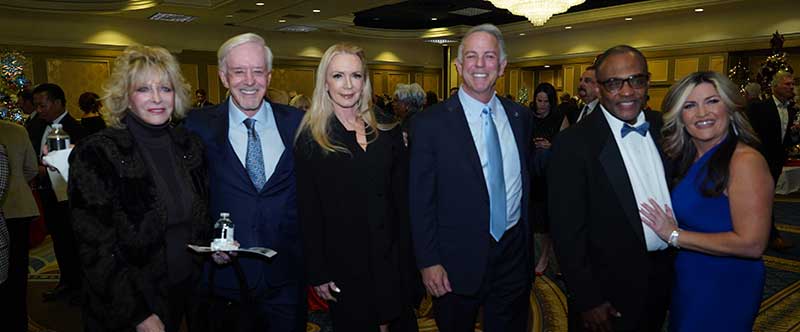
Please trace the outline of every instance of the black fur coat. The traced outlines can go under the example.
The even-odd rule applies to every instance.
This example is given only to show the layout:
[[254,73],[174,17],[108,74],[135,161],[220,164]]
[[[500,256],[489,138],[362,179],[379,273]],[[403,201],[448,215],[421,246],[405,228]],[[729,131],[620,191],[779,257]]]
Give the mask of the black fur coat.
[[[170,283],[167,273],[165,234],[167,223],[166,206],[159,200],[154,178],[128,129],[109,128],[83,140],[70,155],[70,175],[68,187],[72,216],[72,223],[82,270],[85,299],[83,320],[86,331],[134,331],[137,324],[154,313],[164,319],[167,306],[166,301]],[[211,222],[207,214],[207,172],[201,140],[181,128],[171,128],[170,132],[177,156],[177,166],[192,193],[192,218],[190,243],[208,243],[211,231]],[[202,257],[196,256],[194,267],[199,271],[202,266]]]

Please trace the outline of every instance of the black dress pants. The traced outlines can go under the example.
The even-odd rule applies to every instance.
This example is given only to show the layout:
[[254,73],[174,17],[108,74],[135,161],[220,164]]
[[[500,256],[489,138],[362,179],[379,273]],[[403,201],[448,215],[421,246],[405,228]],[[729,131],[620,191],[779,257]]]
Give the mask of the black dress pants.
[[464,294],[448,293],[433,300],[434,314],[437,326],[441,332],[474,332],[474,326],[479,309],[483,305],[483,332],[521,332],[526,331],[530,312],[529,298],[531,289],[529,264],[524,260],[529,256],[524,254],[526,249],[524,234],[522,226],[518,225],[506,231],[499,242],[492,241],[489,254],[489,259],[483,281],[478,294]]
[[60,277],[59,284],[68,288],[75,289],[79,289],[81,285],[81,279],[79,261],[77,255],[77,249],[71,224],[71,217],[68,201],[58,202],[55,194],[52,189],[43,188],[39,191],[45,215],[45,223],[53,241],[56,258],[58,262],[60,273]]
[[26,299],[27,289],[29,258],[29,230],[31,218],[16,218],[6,220],[10,240],[9,253],[9,266],[8,277],[6,281],[0,285],[0,298],[5,309],[0,310],[0,321],[2,325],[2,330],[10,332],[27,332],[27,303]]

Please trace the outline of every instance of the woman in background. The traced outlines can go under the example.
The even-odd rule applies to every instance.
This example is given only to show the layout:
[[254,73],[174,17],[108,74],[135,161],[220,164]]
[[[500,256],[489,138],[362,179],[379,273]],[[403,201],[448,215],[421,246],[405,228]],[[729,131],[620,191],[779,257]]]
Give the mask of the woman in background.
[[295,150],[299,218],[303,234],[308,279],[317,295],[329,302],[334,331],[417,331],[416,319],[413,315],[410,282],[416,269],[411,257],[410,234],[407,206],[407,152],[403,143],[401,130],[392,119],[379,119],[370,102],[372,93],[363,49],[349,44],[335,44],[324,53],[318,68],[312,106],[304,117],[299,129]]
[[[191,104],[187,85],[182,77],[178,61],[166,50],[160,47],[130,46],[115,61],[112,75],[107,83],[105,101],[109,111],[110,128],[84,139],[71,154],[69,190],[73,227],[84,279],[83,323],[85,331],[178,331],[184,316],[192,312],[192,296],[203,261],[186,249],[188,243],[208,243],[211,230],[207,210],[207,174],[201,141],[181,127],[170,128],[170,117],[181,118]],[[193,327],[193,319],[187,319],[191,331]]]
[[557,106],[557,97],[555,88],[549,83],[541,83],[534,90],[534,101],[532,106],[534,119],[533,133],[536,158],[533,167],[531,202],[530,210],[532,214],[533,228],[535,234],[539,234],[540,246],[540,255],[535,267],[535,275],[543,275],[547,268],[550,258],[554,257],[552,253],[552,241],[549,235],[549,216],[547,212],[547,186],[545,172],[552,142],[558,133],[569,126],[566,116]]
[[102,108],[102,104],[98,95],[93,92],[86,92],[80,95],[78,103],[79,107],[84,113],[81,120],[81,125],[84,129],[87,135],[91,135],[107,127],[104,120],[100,113],[100,109]]
[[665,112],[664,151],[674,164],[676,170],[672,179],[672,207],[656,205],[652,200],[641,207],[642,220],[670,245],[680,249],[675,262],[676,279],[672,289],[669,327],[671,331],[751,331],[760,306],[764,282],[764,265],[761,257],[768,241],[773,193],[773,183],[766,161],[756,149],[758,141],[744,114],[746,102],[729,78],[714,72],[696,72],[684,78],[670,89],[662,105]]

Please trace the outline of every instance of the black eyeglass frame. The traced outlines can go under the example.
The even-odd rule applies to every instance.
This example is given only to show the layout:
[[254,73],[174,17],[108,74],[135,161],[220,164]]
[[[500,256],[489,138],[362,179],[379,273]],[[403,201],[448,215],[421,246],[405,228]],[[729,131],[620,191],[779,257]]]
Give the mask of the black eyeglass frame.
[[[630,87],[634,89],[641,89],[646,87],[649,85],[650,77],[650,73],[641,73],[639,74],[631,75],[624,79],[616,78],[611,78],[598,82],[603,88],[610,92],[617,92],[623,88],[626,81]],[[619,86],[616,88],[612,88],[607,85],[611,84],[615,84],[619,81]],[[644,79],[644,82],[640,83],[633,81],[642,78]]]

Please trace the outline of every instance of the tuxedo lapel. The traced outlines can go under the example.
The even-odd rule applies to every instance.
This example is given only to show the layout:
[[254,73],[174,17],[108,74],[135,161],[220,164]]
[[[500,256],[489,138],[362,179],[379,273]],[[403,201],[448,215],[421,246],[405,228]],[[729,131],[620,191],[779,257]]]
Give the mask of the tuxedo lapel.
[[627,220],[643,246],[645,246],[644,234],[635,197],[629,177],[619,148],[604,115],[600,112],[592,112],[587,120],[592,122],[593,133],[590,137],[591,140],[596,140],[603,143],[598,154],[598,159],[608,180],[612,187],[616,196],[617,200],[622,208]]

